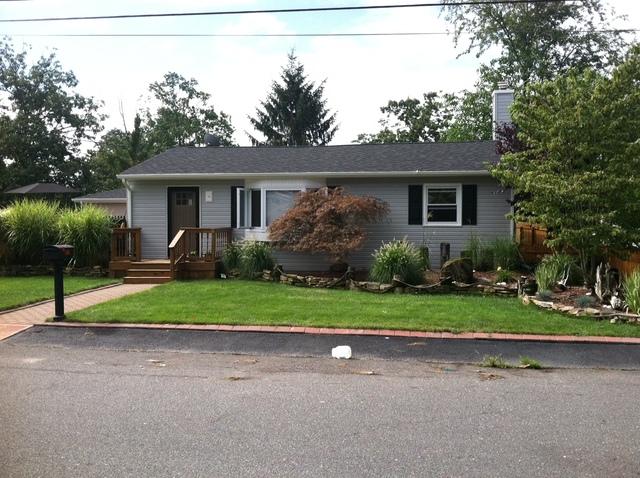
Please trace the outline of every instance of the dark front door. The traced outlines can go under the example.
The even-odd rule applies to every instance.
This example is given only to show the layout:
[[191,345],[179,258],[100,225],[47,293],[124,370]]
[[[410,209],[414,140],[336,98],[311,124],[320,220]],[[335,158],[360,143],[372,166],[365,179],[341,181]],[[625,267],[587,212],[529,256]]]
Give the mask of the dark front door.
[[169,232],[168,243],[170,243],[181,228],[190,227],[199,227],[199,211],[198,188],[187,188],[182,187],[178,188],[168,188],[168,230]]

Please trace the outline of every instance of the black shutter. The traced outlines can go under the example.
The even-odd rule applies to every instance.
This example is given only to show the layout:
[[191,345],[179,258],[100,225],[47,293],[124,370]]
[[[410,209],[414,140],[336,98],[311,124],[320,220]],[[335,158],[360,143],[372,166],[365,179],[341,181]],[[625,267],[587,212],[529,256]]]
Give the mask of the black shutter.
[[261,220],[261,190],[251,190],[251,227],[262,227]]
[[477,185],[474,184],[470,185],[462,185],[462,225],[477,225]]
[[233,186],[231,189],[231,226],[232,228],[236,228],[238,227],[237,220],[237,191],[238,187]]
[[423,185],[408,185],[408,225],[423,225]]

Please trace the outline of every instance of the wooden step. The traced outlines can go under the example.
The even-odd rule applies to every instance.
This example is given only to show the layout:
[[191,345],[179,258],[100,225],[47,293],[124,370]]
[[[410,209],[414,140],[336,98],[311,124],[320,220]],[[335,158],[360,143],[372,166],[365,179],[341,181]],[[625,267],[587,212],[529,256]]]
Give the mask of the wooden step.
[[129,268],[126,274],[127,277],[171,277],[171,271],[169,268],[163,269],[141,269]]
[[143,269],[147,270],[154,269],[169,269],[171,264],[167,261],[144,261],[142,262],[131,262],[128,268],[129,270],[136,269]]
[[172,281],[172,277],[162,276],[143,276],[139,277],[129,276],[125,276],[123,280],[124,284],[162,284],[167,283]]

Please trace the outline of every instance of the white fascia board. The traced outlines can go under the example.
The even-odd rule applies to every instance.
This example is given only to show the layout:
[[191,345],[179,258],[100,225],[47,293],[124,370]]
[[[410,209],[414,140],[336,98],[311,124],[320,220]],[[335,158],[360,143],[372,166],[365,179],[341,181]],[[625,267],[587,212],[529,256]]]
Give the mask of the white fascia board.
[[475,171],[395,171],[373,172],[306,172],[284,173],[252,173],[248,174],[230,173],[204,174],[200,173],[166,174],[137,174],[117,175],[118,178],[126,180],[172,180],[195,179],[209,180],[220,179],[236,179],[240,180],[254,178],[285,178],[290,177],[303,178],[350,177],[374,178],[381,177],[423,177],[446,176],[490,176],[489,170],[477,170]]

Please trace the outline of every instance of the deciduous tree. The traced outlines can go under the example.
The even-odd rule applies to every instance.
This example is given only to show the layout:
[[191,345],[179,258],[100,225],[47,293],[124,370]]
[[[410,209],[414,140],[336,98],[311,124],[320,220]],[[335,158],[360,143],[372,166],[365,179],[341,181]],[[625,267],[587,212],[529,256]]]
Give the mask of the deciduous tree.
[[342,188],[322,188],[315,191],[302,192],[297,198],[293,207],[269,226],[269,237],[285,250],[312,253],[326,253],[337,262],[343,262],[349,253],[359,249],[366,239],[365,225],[378,222],[388,214],[389,208],[386,203],[375,198],[347,194]]
[[581,266],[587,277],[592,279],[598,257],[608,253],[624,253],[634,244],[640,243],[640,132],[640,47],[634,47],[626,60],[609,75],[591,70],[571,72],[556,79],[529,86],[517,98],[512,109],[513,117],[518,126],[518,139],[527,146],[523,151],[506,154],[492,172],[505,185],[513,187],[520,197],[515,215],[517,220],[543,224],[550,229],[549,245],[557,250],[570,249],[578,253]]

